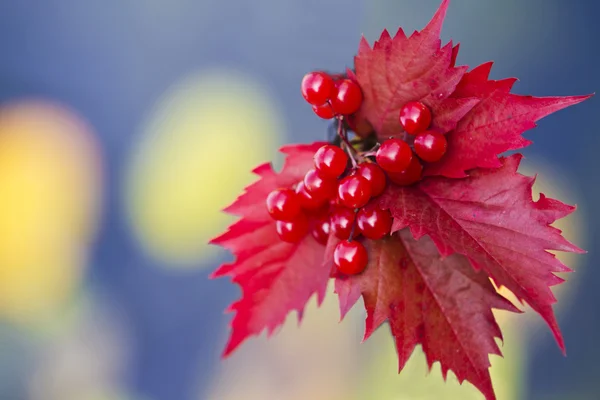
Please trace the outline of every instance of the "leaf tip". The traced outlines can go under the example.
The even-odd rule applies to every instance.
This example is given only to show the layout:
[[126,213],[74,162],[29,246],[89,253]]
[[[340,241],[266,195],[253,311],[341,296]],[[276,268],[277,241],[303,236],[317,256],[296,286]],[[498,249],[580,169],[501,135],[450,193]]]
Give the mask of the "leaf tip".
[[426,29],[430,27],[436,32],[440,32],[448,10],[450,4],[450,0],[443,0],[433,18],[429,24]]
[[223,351],[221,354],[221,359],[226,359],[230,357],[243,341],[245,339],[239,337],[234,330],[231,335],[228,342]]
[[371,47],[364,35],[362,35],[360,40],[359,45],[358,56],[359,56],[364,53],[367,52],[371,51]]
[[460,48],[460,43],[457,43],[452,49],[451,62],[451,66],[455,68],[456,64]]

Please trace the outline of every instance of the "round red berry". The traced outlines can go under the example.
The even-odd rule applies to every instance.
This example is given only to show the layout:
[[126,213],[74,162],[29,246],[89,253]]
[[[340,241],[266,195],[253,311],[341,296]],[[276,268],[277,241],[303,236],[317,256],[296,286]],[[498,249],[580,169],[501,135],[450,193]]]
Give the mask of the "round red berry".
[[337,178],[345,171],[348,161],[348,157],[344,151],[339,147],[332,145],[324,145],[314,154],[314,163],[315,167],[324,177]]
[[417,135],[414,142],[415,153],[423,160],[427,162],[435,162],[440,160],[446,153],[448,144],[445,136],[439,132],[431,131],[427,131]]
[[312,108],[314,113],[319,117],[323,119],[331,119],[335,117],[335,113],[334,113],[333,109],[329,103],[325,103],[321,105],[313,105]]
[[290,221],[276,221],[276,230],[280,238],[284,241],[290,243],[296,243],[303,239],[308,232],[309,226],[307,217],[303,214],[299,214],[294,220]]
[[300,202],[301,207],[306,210],[314,210],[318,209],[324,205],[327,199],[323,198],[317,198],[312,195],[307,191],[303,181],[300,181],[297,185],[295,190],[298,198]]
[[311,230],[312,235],[318,243],[326,245],[328,241],[330,232],[330,218],[325,214],[320,216],[315,220]]
[[[332,233],[339,239],[346,240],[350,238],[355,221],[356,213],[352,210],[348,208],[339,206],[332,209],[330,220],[330,228]],[[355,233],[354,237],[358,236]]]
[[420,102],[410,102],[403,106],[400,111],[400,122],[407,133],[414,135],[426,131],[431,124],[432,116],[430,109],[424,104]]
[[357,215],[357,224],[363,235],[370,239],[377,240],[382,238],[390,233],[392,225],[392,217],[389,210],[383,210],[376,206],[371,206],[369,207],[365,207],[360,210]]
[[352,209],[361,207],[368,203],[371,197],[371,186],[369,182],[361,176],[355,175],[351,175],[341,180],[338,189],[338,196],[342,205]]
[[278,189],[271,192],[267,197],[266,202],[268,212],[275,220],[289,221],[294,219],[301,211],[301,204],[299,199],[294,190],[290,189]]
[[333,95],[331,98],[331,106],[336,114],[345,115],[353,114],[358,111],[362,104],[363,98],[362,92],[358,84],[349,79],[343,79],[335,83],[335,87]]
[[371,196],[374,197],[379,196],[385,190],[386,184],[386,177],[384,171],[377,164],[370,162],[363,162],[357,166],[357,168],[351,174],[361,176],[370,182],[371,188]]
[[411,148],[406,142],[400,139],[388,139],[381,145],[376,154],[376,158],[377,162],[381,168],[388,172],[397,173],[404,171],[410,165],[413,155]]
[[341,241],[336,247],[334,251],[334,263],[340,273],[347,275],[355,275],[364,271],[367,266],[368,260],[368,256],[367,251],[363,244],[357,241],[347,242],[349,241]]
[[417,157],[413,157],[412,161],[408,168],[404,171],[399,173],[388,173],[390,180],[396,184],[402,186],[408,186],[413,184],[417,182],[421,179],[423,167]]
[[306,174],[304,178],[304,184],[307,192],[312,196],[318,199],[329,199],[334,197],[337,186],[337,180],[333,178],[329,178],[325,177],[315,169],[310,169]]
[[332,95],[335,87],[333,79],[327,73],[316,71],[318,72],[310,72],[304,76],[301,85],[301,91],[304,98],[309,104],[318,106],[322,105],[328,101]]

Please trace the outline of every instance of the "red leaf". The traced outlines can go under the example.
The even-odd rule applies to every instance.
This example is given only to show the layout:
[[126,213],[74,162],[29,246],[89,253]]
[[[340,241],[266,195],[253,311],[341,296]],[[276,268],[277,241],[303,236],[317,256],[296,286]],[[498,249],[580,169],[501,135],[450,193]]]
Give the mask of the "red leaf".
[[403,131],[399,121],[399,110],[405,103],[412,101],[421,101],[433,110],[433,127],[445,133],[455,128],[458,121],[470,111],[479,100],[475,98],[457,98],[451,96],[468,67],[454,67],[457,50],[454,51],[451,43],[441,48],[440,34],[449,1],[444,0],[439,10],[426,28],[407,38],[401,28],[393,39],[386,30],[371,48],[364,37],[361,41],[358,54],[355,58],[355,78],[361,86],[364,94],[364,101],[358,119],[366,118],[381,139],[399,135]]
[[323,300],[330,273],[330,268],[323,266],[324,247],[318,243],[309,235],[299,243],[293,244],[282,242],[275,231],[275,223],[266,211],[265,200],[268,194],[273,190],[280,187],[290,187],[300,181],[313,164],[314,153],[324,143],[316,143],[309,145],[296,145],[283,147],[281,151],[287,155],[282,171],[276,174],[269,163],[257,167],[254,171],[260,178],[257,182],[246,188],[245,192],[231,205],[225,211],[242,217],[224,233],[210,242],[230,250],[237,257],[233,263],[223,265],[213,273],[212,278],[228,276],[242,288],[242,298],[232,305],[228,310],[236,313],[231,323],[232,329],[231,335],[223,356],[230,355],[248,336],[260,334],[266,328],[270,334],[283,323],[289,312],[296,310],[301,318],[305,305],[312,295],[316,293],[319,305]]
[[399,112],[402,106],[411,101],[421,101],[432,110],[433,119],[431,128],[448,134],[448,152],[441,161],[424,167],[424,176],[440,175],[452,178],[467,177],[466,171],[479,167],[488,168],[497,168],[501,165],[497,157],[506,151],[522,148],[532,143],[520,136],[526,131],[535,127],[535,122],[550,114],[583,101],[591,96],[557,97],[537,98],[509,93],[516,79],[507,79],[499,81],[488,80],[492,62],[483,65],[466,74],[467,67],[455,67],[459,46],[452,47],[452,43],[441,47],[440,33],[449,2],[444,0],[435,16],[425,28],[409,37],[400,29],[393,39],[386,30],[371,48],[363,37],[355,61],[355,74],[348,74],[360,84],[364,94],[364,101],[358,115],[352,117],[353,121],[367,121],[381,140],[402,135],[403,129],[399,121]]
[[589,96],[557,97],[538,98],[511,94],[510,90],[517,79],[511,78],[498,81],[487,80],[493,63],[490,62],[482,65],[465,74],[451,97],[456,98],[477,98],[481,101],[459,122],[454,131],[448,133],[448,151],[443,159],[425,169],[425,175],[442,175],[447,177],[458,178],[466,176],[466,171],[479,167],[488,168],[497,168],[501,166],[498,156],[506,151],[522,148],[532,143],[521,136],[526,131],[535,127],[535,122],[557,111],[586,100]]
[[552,309],[555,299],[549,287],[561,283],[562,279],[553,273],[571,271],[547,250],[578,252],[582,251],[562,237],[560,230],[549,225],[571,213],[575,208],[541,195],[537,202],[533,202],[531,189],[535,179],[521,175],[516,172],[521,159],[520,154],[501,160],[501,168],[493,170],[475,170],[469,178],[458,180],[443,178],[429,178],[412,187],[390,186],[380,198],[380,205],[391,210],[394,220],[393,232],[408,226],[416,239],[429,234],[444,257],[453,253],[465,255],[477,270],[484,269],[497,284],[505,286],[520,299],[525,301],[545,319],[554,334],[560,348],[564,351],[564,343]]
[[[492,63],[486,63],[467,73],[467,67],[456,67],[459,45],[441,45],[440,32],[450,0],[443,0],[438,12],[424,29],[407,37],[401,28],[393,37],[385,30],[372,47],[362,38],[353,71],[348,70],[346,75],[360,85],[365,99],[357,114],[337,120],[351,127],[360,139],[375,133],[380,143],[390,137],[406,137],[399,120],[400,109],[408,102],[421,101],[433,111],[432,128],[446,134],[449,149],[440,162],[424,164],[424,180],[405,188],[391,184],[373,203],[391,211],[394,220],[391,237],[377,241],[363,240],[369,252],[369,264],[363,273],[352,277],[340,276],[333,266],[333,252],[338,241],[332,234],[326,249],[309,236],[295,245],[280,241],[264,203],[272,189],[294,186],[313,165],[313,155],[323,143],[283,147],[286,159],[281,173],[274,172],[270,164],[261,165],[253,171],[261,178],[225,210],[242,218],[212,242],[232,251],[236,261],[221,266],[212,277],[229,276],[242,288],[242,298],[230,307],[235,314],[225,356],[231,353],[249,336],[277,329],[294,309],[300,316],[313,293],[321,304],[329,276],[335,276],[342,317],[362,295],[367,312],[365,339],[386,320],[396,341],[401,370],[416,346],[421,343],[430,366],[439,360],[444,377],[452,369],[460,381],[469,380],[489,399],[495,399],[489,373],[489,354],[501,354],[494,338],[502,338],[491,308],[519,311],[496,292],[492,282],[510,289],[521,302],[526,302],[546,320],[563,352],[565,347],[552,307],[556,301],[550,287],[564,281],[554,273],[571,271],[549,251],[583,252],[564,238],[551,224],[573,212],[575,208],[541,195],[538,201],[531,199],[534,179],[517,173],[521,155],[499,158],[502,153],[531,144],[521,134],[536,126],[538,120],[561,109],[579,103],[590,96],[539,98],[510,94],[515,79],[489,80]],[[365,158],[373,154],[372,140],[366,140],[358,147]]]
[[336,280],[336,291],[339,295],[342,314],[346,313],[362,295],[367,313],[365,339],[387,320],[395,340],[399,358],[399,369],[403,368],[417,344],[422,344],[430,369],[434,362],[439,361],[445,378],[448,370],[452,370],[461,383],[466,379],[474,385],[489,399],[495,399],[489,372],[489,354],[502,355],[494,339],[503,337],[490,309],[494,308],[519,312],[512,304],[497,294],[487,275],[482,271],[475,271],[465,257],[456,254],[442,259],[431,239],[424,237],[416,241],[406,229],[388,239],[377,241],[364,241],[371,257],[365,273],[352,277],[341,277]]

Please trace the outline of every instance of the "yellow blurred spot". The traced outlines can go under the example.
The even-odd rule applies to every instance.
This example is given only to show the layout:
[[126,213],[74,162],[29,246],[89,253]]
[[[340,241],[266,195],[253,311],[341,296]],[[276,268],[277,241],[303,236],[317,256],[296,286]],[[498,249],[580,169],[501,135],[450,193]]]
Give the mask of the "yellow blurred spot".
[[273,157],[281,129],[276,112],[264,91],[246,76],[221,71],[203,73],[186,79],[171,89],[159,103],[144,130],[136,152],[132,158],[126,181],[126,200],[128,211],[134,230],[143,246],[154,256],[173,265],[189,265],[208,254],[207,241],[225,227],[232,220],[219,210],[230,203],[254,177],[249,171],[258,164]]
[[[565,171],[558,170],[545,160],[525,160],[526,164],[521,173],[532,176],[537,174],[538,176],[533,188],[533,197],[536,202],[542,192],[548,197],[556,199],[570,205],[577,205],[577,210],[568,216],[555,222],[553,226],[561,230],[566,239],[583,249],[587,249],[587,238],[584,233],[584,221],[586,221],[586,211],[581,205],[583,197],[573,186],[574,179]],[[569,293],[575,290],[578,279],[582,274],[580,268],[585,255],[552,251],[560,261],[575,271],[574,273],[558,274],[569,282],[554,287],[553,291],[559,301],[555,307],[556,312],[565,309],[570,309],[567,305],[570,301]]]
[[[466,381],[460,384],[452,371],[448,371],[447,380],[443,379],[439,362],[435,363],[429,373],[425,356],[421,347],[417,347],[402,371],[398,375],[398,359],[393,339],[387,326],[383,326],[362,346],[367,346],[372,355],[369,361],[364,363],[364,375],[356,385],[358,390],[352,400],[372,399],[385,400],[478,400],[483,399],[482,394],[472,385]],[[521,342],[513,331],[504,334],[506,344],[502,350],[505,358],[495,356],[489,357],[492,364],[490,371],[495,392],[498,399],[512,400],[520,398],[519,393],[523,380],[522,371]]]
[[[483,398],[478,390],[466,381],[461,386],[453,373],[449,371],[447,381],[443,380],[438,362],[428,373],[426,361],[420,346],[416,350],[402,372],[398,375],[398,356],[387,324],[378,329],[376,333],[362,344],[365,313],[361,299],[343,321],[339,324],[338,298],[330,289],[323,306],[317,310],[314,299],[309,302],[305,316],[300,327],[295,323],[296,315],[290,315],[282,329],[270,338],[251,338],[229,359],[219,364],[220,369],[208,393],[200,393],[197,399],[222,400],[261,400],[265,399],[294,400],[306,399],[323,400],[478,400]],[[491,356],[493,367],[491,371],[495,389],[499,399],[517,400],[521,381],[521,343],[511,331],[504,336],[511,344],[504,348],[505,359]]]
[[[567,204],[578,205],[578,210],[568,216],[555,222],[553,226],[561,230],[565,238],[579,247],[586,250],[587,239],[584,234],[584,225],[586,210],[580,207],[579,204],[582,198],[580,193],[572,187],[571,180],[566,172],[553,168],[549,163],[541,159],[525,159],[519,171],[522,175],[531,176],[538,175],[532,191],[534,201],[538,200],[540,192],[550,198],[557,199]],[[571,299],[570,293],[574,291],[577,285],[578,278],[582,275],[580,269],[584,255],[557,251],[552,251],[561,262],[575,271],[574,273],[556,274],[569,281],[551,288],[559,301],[553,306],[558,315],[562,310],[568,310]],[[531,323],[541,327],[544,323],[539,317],[528,305],[522,306],[516,296],[505,287],[502,287],[497,291],[527,313],[523,315],[504,312],[497,314],[500,321],[512,326],[514,322],[523,329],[528,330],[532,328]]]
[[22,103],[0,108],[0,313],[19,321],[29,321],[46,315],[60,305],[70,296],[79,282],[85,257],[85,250],[91,239],[97,218],[99,194],[99,158],[96,146],[86,126],[67,110],[52,105],[40,103]]
[[[358,388],[358,377],[365,372],[365,366],[361,359],[364,349],[360,344],[363,322],[359,303],[346,317],[343,323],[339,323],[338,299],[330,284],[330,289],[322,306],[317,310],[315,298],[309,301],[301,326],[298,326],[296,315],[292,313],[280,331],[267,340],[264,336],[259,338],[253,337],[241,346],[231,358],[219,364],[220,370],[208,392],[199,394],[198,399],[215,400],[263,400],[267,399],[288,400],[350,400]],[[370,396],[359,399],[379,399]]]

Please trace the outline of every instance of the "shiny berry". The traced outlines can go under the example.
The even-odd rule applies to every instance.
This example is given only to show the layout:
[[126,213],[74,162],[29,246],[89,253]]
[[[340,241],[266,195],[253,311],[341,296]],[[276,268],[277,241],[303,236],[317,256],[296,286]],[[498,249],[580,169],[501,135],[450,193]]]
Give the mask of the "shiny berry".
[[314,113],[319,117],[323,119],[331,119],[335,117],[335,113],[334,113],[333,109],[329,103],[325,103],[321,105],[313,105],[312,108]]
[[371,187],[371,196],[374,197],[379,196],[385,190],[386,184],[386,177],[384,171],[377,164],[370,162],[364,162],[359,164],[356,169],[351,174],[361,176],[366,179],[370,183]]
[[410,102],[403,106],[400,111],[400,122],[407,133],[414,135],[426,131],[431,124],[432,116],[430,109],[424,104],[420,102]]
[[330,232],[330,220],[328,216],[324,214],[314,221],[311,231],[312,236],[314,237],[317,242],[321,244],[326,245],[328,241]]
[[363,98],[362,92],[358,84],[349,79],[344,79],[335,83],[335,89],[330,101],[333,109],[336,114],[345,115],[349,115],[358,111],[362,104]]
[[368,203],[371,197],[371,186],[368,180],[367,180],[361,176],[355,175],[351,175],[341,180],[338,189],[338,196],[342,205],[352,209],[361,207]]
[[[348,208],[339,206],[334,208],[331,213],[330,222],[330,228],[332,233],[339,239],[346,240],[350,238],[355,221],[356,213],[352,210]],[[357,235],[354,235],[355,238]]]
[[296,243],[303,239],[308,232],[309,226],[307,217],[303,214],[299,214],[294,220],[290,221],[276,221],[276,230],[280,238],[284,241],[290,243]]
[[321,207],[326,203],[327,199],[325,198],[318,198],[312,195],[307,191],[303,181],[300,181],[297,185],[295,190],[298,198],[300,202],[301,207],[306,210],[315,210]]
[[315,167],[324,177],[337,178],[345,171],[348,161],[348,157],[344,151],[339,147],[332,145],[324,145],[314,154],[314,163]]
[[390,233],[392,225],[392,217],[389,210],[382,210],[377,206],[363,207],[358,213],[356,219],[357,224],[363,235],[367,238],[377,240],[382,238]]
[[329,199],[334,197],[337,186],[337,180],[334,178],[329,178],[325,177],[321,174],[315,169],[310,169],[306,174],[304,178],[304,184],[307,192],[312,196],[318,199]]
[[333,79],[326,73],[317,71],[306,74],[303,78],[301,85],[301,91],[304,98],[309,104],[318,106],[322,105],[328,101],[332,95],[335,87]]
[[396,173],[404,171],[409,165],[413,157],[412,151],[409,145],[404,141],[400,139],[388,139],[381,145],[376,154],[376,159],[379,166],[387,172]]
[[271,192],[268,196],[266,202],[268,212],[275,220],[289,221],[294,219],[301,211],[301,203],[295,191],[291,189],[278,189]]
[[429,162],[435,162],[440,160],[444,155],[446,153],[448,144],[445,136],[439,132],[431,131],[427,131],[417,135],[414,142],[415,153],[424,161]]
[[412,159],[410,166],[404,171],[399,173],[387,173],[390,180],[396,184],[402,186],[408,186],[413,184],[417,182],[421,179],[423,168],[417,156]]
[[368,262],[368,256],[367,251],[363,244],[357,241],[347,242],[349,241],[342,241],[335,248],[333,257],[334,259],[334,263],[340,273],[347,275],[355,275],[364,271]]

